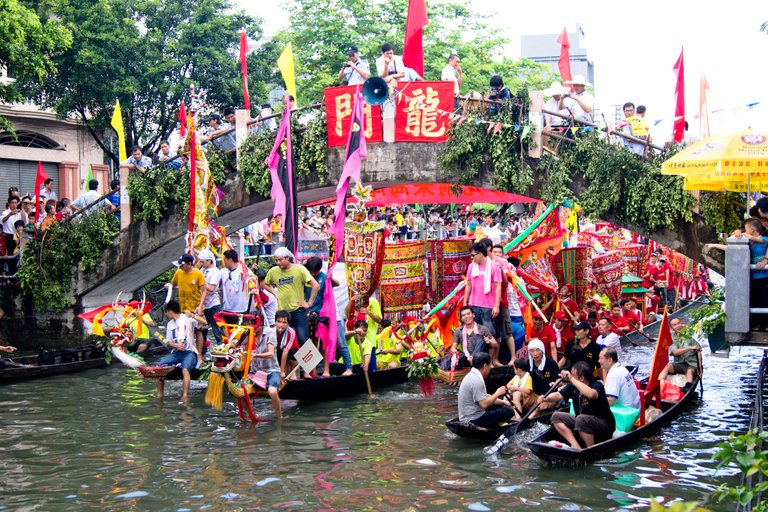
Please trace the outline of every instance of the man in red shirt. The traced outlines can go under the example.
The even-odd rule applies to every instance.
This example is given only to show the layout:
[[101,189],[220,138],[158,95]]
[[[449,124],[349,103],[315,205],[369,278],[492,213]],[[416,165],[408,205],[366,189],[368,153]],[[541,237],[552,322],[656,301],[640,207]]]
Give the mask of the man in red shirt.
[[565,350],[565,345],[575,337],[575,335],[571,327],[570,317],[563,311],[559,311],[553,315],[553,317],[551,326],[555,334],[555,338],[554,342],[557,353],[561,353]]
[[542,310],[550,314],[560,311],[564,311],[569,317],[573,317],[574,321],[579,321],[580,310],[577,303],[571,298],[574,292],[574,286],[569,283],[560,288],[558,295],[554,297],[543,306]]
[[622,316],[628,325],[633,329],[630,330],[642,330],[642,322],[636,313],[632,308],[632,303],[631,299],[625,298],[620,301],[621,311]]
[[663,284],[667,285],[661,291],[664,297],[664,305],[667,305],[670,313],[673,312],[676,293],[677,282],[675,272],[664,256],[659,256],[660,278],[659,288]]
[[649,261],[646,265],[645,269],[645,273],[641,276],[643,280],[642,285],[643,287],[648,288],[655,287],[661,273],[661,270],[658,263],[658,256],[656,253],[652,253],[649,258]]
[[611,331],[615,333],[620,336],[629,332],[633,329],[622,315],[622,307],[618,304],[613,304],[611,310],[611,314],[607,316],[612,326]]
[[[545,347],[550,347],[552,343],[556,343],[556,335],[551,326],[545,324],[542,316],[536,311],[533,315],[533,326],[526,341],[530,341],[532,339],[540,339],[543,343]],[[551,348],[550,350],[550,356],[552,353]],[[554,355],[556,355],[556,351],[555,349]]]

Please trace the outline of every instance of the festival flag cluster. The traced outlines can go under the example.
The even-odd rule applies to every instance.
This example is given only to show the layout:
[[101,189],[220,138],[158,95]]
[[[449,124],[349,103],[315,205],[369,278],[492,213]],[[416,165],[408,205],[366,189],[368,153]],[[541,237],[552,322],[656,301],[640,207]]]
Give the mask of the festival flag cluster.
[[285,246],[296,255],[298,226],[297,221],[298,214],[297,195],[295,175],[295,164],[293,151],[291,127],[291,110],[286,108],[283,115],[272,150],[267,161],[272,181],[271,194],[274,201],[273,216],[282,216],[285,239]]

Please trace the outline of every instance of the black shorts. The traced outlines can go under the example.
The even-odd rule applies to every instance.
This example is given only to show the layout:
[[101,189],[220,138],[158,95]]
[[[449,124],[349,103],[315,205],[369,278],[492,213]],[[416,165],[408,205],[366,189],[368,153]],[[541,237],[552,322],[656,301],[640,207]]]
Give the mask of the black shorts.
[[607,421],[595,416],[583,414],[576,416],[563,412],[559,411],[553,414],[551,420],[551,424],[562,423],[566,425],[569,429],[576,433],[581,432],[593,435],[596,444],[609,439],[613,437],[613,431]]

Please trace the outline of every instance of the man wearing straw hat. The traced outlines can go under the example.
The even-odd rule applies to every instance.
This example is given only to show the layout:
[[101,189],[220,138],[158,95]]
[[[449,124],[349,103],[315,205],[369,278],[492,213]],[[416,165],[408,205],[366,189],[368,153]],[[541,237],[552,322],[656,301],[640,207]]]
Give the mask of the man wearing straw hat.
[[[551,83],[550,87],[542,91],[544,96],[552,97],[544,104],[544,110],[550,112],[558,113],[564,116],[569,116],[568,110],[560,106],[562,95],[566,94],[571,90],[563,85],[559,82],[555,81]],[[560,131],[568,125],[568,120],[545,112],[544,116],[545,124],[544,130],[548,131]]]
[[593,117],[594,97],[586,91],[586,87],[590,85],[585,79],[584,76],[579,74],[569,81],[564,81],[565,85],[573,85],[573,93],[567,94],[563,94],[560,101],[560,107],[568,110],[577,121],[589,122],[593,122]]

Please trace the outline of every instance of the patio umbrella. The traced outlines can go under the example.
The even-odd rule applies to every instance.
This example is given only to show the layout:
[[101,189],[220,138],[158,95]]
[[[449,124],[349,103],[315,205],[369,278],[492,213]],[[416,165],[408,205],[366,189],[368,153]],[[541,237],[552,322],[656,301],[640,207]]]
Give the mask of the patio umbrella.
[[685,176],[685,189],[690,190],[709,190],[716,191],[729,190],[750,193],[752,186],[761,191],[768,191],[768,131],[762,131],[749,129],[736,133],[713,136],[691,145],[663,163],[661,174]]

